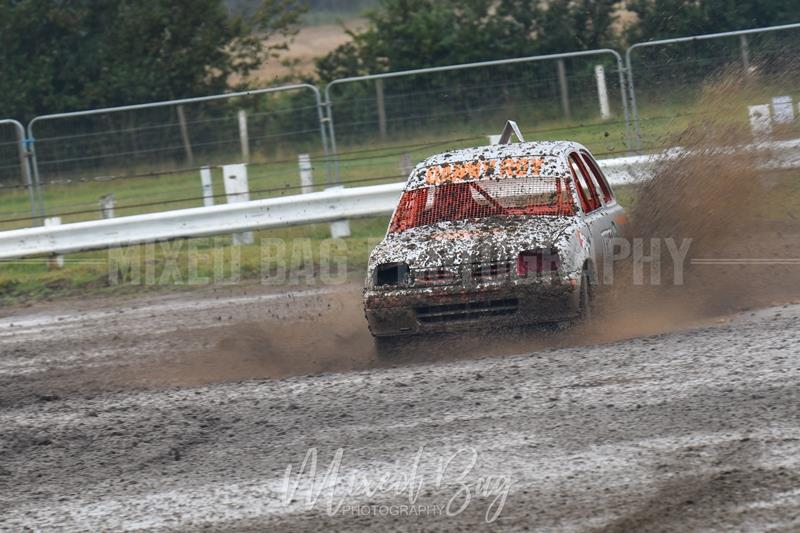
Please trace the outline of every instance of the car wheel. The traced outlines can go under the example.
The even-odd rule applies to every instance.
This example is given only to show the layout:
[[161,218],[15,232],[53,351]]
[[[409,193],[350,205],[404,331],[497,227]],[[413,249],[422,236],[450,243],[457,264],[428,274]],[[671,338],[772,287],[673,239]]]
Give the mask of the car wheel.
[[397,358],[402,352],[405,344],[405,339],[402,337],[374,337],[374,344],[377,357],[381,359]]
[[580,287],[579,310],[579,320],[584,323],[588,323],[592,321],[593,315],[593,291],[591,285],[591,278],[588,269],[584,269],[582,274]]

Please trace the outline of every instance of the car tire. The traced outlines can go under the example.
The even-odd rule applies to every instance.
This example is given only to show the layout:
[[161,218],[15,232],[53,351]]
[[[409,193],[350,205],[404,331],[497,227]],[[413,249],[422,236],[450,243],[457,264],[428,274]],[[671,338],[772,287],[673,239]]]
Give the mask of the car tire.
[[402,353],[405,343],[405,339],[402,337],[374,337],[374,341],[375,353],[379,359],[390,359],[398,357]]
[[591,283],[591,276],[588,268],[584,268],[581,278],[579,300],[579,313],[578,318],[581,323],[589,323],[593,320],[594,308],[594,292]]

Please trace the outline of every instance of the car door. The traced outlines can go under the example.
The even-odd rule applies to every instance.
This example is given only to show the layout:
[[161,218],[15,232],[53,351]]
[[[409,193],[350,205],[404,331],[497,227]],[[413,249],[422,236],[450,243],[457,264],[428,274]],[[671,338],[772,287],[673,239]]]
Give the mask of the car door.
[[599,273],[597,269],[603,265],[606,254],[610,253],[609,248],[616,231],[611,225],[607,207],[603,200],[603,189],[595,181],[584,158],[577,150],[568,155],[568,163],[578,190],[578,194],[584,213],[584,220],[590,233],[591,253],[595,274]]
[[609,230],[608,233],[612,239],[620,234],[627,221],[623,207],[618,203],[613,191],[599,166],[590,153],[586,150],[581,150],[580,155],[603,203],[603,207],[602,211],[605,218],[603,225]]

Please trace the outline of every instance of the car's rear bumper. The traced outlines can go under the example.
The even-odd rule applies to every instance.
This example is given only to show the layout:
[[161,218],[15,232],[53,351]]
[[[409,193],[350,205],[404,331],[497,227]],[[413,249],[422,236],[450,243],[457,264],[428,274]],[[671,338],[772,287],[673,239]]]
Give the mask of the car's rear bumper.
[[469,329],[511,326],[563,321],[574,318],[579,312],[579,290],[575,284],[567,282],[499,285],[481,288],[445,287],[397,290],[366,290],[364,295],[365,311],[371,332],[376,336],[389,336],[447,332]]

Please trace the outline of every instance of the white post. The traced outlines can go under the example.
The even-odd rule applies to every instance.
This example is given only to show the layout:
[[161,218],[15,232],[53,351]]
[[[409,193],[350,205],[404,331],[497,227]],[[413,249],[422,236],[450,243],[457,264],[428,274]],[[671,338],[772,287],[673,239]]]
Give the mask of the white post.
[[194,166],[194,156],[189,135],[187,122],[183,105],[177,105],[177,111],[179,122],[180,131],[183,143],[187,161],[190,166]]
[[788,124],[793,123],[795,118],[794,114],[793,101],[791,96],[780,96],[772,98],[772,109],[774,122],[777,124]]
[[[53,255],[48,261],[48,266],[51,268],[64,268],[64,255]],[[50,218],[45,218],[43,222],[45,227],[57,226],[61,224],[61,217],[48,217]]]
[[109,219],[114,218],[114,212],[115,202],[113,193],[102,196],[100,199],[100,204],[102,216],[103,219]]
[[602,65],[595,65],[595,75],[597,83],[598,96],[599,100],[601,118],[605,120],[611,117],[607,86],[604,68]]
[[571,119],[571,113],[567,78],[566,73],[565,64],[563,59],[557,59],[557,73],[559,84],[562,109],[564,114],[567,119]]
[[410,153],[403,153],[400,158],[400,166],[401,174],[405,179],[410,175],[414,168]]
[[376,99],[379,127],[379,132],[381,139],[385,139],[387,135],[387,121],[384,98],[384,85],[382,79],[377,79],[375,83],[376,91]]
[[248,132],[247,115],[244,109],[238,111],[238,119],[241,147],[243,162],[248,164],[250,161],[249,138]]
[[[349,222],[347,219],[341,219],[330,223],[331,238],[336,239],[348,237],[352,234],[351,233]],[[327,191],[340,191],[344,189],[344,187],[340,185],[338,186],[331,187],[324,189]]]
[[746,78],[752,77],[751,76],[750,56],[748,40],[746,35],[740,35],[740,48],[741,56],[743,67],[744,74]]
[[772,122],[770,114],[770,109],[769,105],[755,105],[748,107],[749,118],[752,132],[755,139],[762,140],[771,136],[772,132]]
[[299,154],[298,156],[299,170],[301,186],[301,194],[307,194],[313,192],[313,167],[312,167],[309,154]]
[[200,169],[201,183],[203,199],[203,203],[205,207],[214,206],[214,194],[213,189],[212,176],[210,167],[206,166]]
[[501,137],[501,135],[490,135],[488,136],[489,144],[491,145],[495,145],[499,144]]
[[[247,169],[247,164],[223,165],[224,185],[228,203],[236,203],[249,201],[249,191]],[[253,233],[248,231],[240,233],[233,234],[233,245],[252,244],[254,241]]]
[[343,238],[350,237],[351,231],[348,220],[346,219],[335,221],[330,223],[331,238],[335,239],[339,239]]

